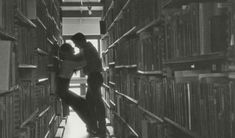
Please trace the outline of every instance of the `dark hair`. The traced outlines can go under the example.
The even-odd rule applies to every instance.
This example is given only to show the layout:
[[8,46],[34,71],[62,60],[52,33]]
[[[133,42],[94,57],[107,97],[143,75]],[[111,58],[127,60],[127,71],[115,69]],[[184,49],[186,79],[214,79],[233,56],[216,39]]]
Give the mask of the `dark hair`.
[[69,52],[72,48],[72,46],[70,45],[71,44],[65,43],[61,45],[59,49],[59,55],[60,59],[62,59],[63,61],[64,57],[62,53],[65,52]]
[[77,33],[71,37],[71,40],[74,41],[74,40],[77,41],[86,41],[86,38],[84,34],[80,33]]

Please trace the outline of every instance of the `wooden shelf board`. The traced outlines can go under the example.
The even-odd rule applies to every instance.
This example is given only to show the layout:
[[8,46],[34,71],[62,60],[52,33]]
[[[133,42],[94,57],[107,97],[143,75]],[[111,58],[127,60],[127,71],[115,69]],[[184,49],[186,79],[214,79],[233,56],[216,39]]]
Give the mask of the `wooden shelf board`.
[[104,71],[107,71],[109,68],[110,67],[103,67]]
[[[197,2],[195,3],[204,2],[224,2],[220,0],[165,0],[164,4],[161,5],[162,8],[178,8],[182,6],[188,4],[193,3]],[[226,0],[224,0],[225,3]]]
[[163,64],[167,65],[174,64],[190,63],[206,61],[217,60],[225,60],[226,58],[225,53],[223,52],[214,52],[216,53],[211,53],[203,55],[194,56],[188,57],[176,58],[169,60],[164,61]]
[[107,11],[106,12],[104,17],[103,18],[104,21],[106,19],[108,15],[111,10],[112,8],[113,10],[114,4],[114,0],[112,0],[112,1],[109,6]]
[[116,85],[116,83],[111,81],[109,81],[109,85],[110,84],[114,86]]
[[39,114],[38,116],[39,118],[43,116],[43,114],[44,116],[46,112],[47,113],[51,107],[49,106],[40,113]]
[[133,27],[124,34],[112,44],[108,47],[109,49],[115,46],[116,46],[117,42],[118,43],[126,37],[132,35],[130,34],[134,34],[136,30],[136,26]]
[[19,64],[18,67],[20,69],[37,69],[37,65],[25,64]]
[[107,101],[103,98],[102,99],[103,101],[108,108],[111,109],[111,107]]
[[127,95],[123,94],[123,98],[124,97],[129,101],[135,104],[138,104],[138,100],[135,99]]
[[39,55],[46,56],[50,55],[49,54],[49,53],[39,48],[37,48],[36,51]]
[[49,81],[49,78],[41,78],[39,79],[38,79],[36,84],[38,85],[39,84]]
[[19,88],[19,85],[14,85],[16,86],[12,86],[9,90],[0,90],[0,97],[3,96],[8,95],[6,94],[10,94],[18,90],[19,90],[20,86]]
[[193,137],[194,138],[198,138],[198,136],[194,133],[188,129],[175,122],[170,119],[166,117],[164,117],[164,121],[173,126],[184,133],[188,135]]
[[22,128],[28,123],[35,118],[36,118],[39,112],[39,111],[38,107],[27,119],[23,122],[22,123],[20,126],[20,128]]
[[62,120],[59,125],[59,128],[65,128],[66,124],[66,120]]
[[137,137],[139,137],[138,133],[132,128],[130,124],[129,125],[127,121],[126,123],[126,120],[119,115],[117,114],[119,113],[114,112],[115,115],[124,123],[133,134]]
[[139,109],[143,112],[147,114],[149,116],[157,120],[162,123],[165,121],[160,117],[143,108],[142,106],[138,105],[138,109]]
[[151,27],[153,27],[155,25],[159,24],[161,21],[159,17],[158,19],[156,19],[151,22],[142,28],[137,31],[136,33],[139,34],[144,31]]
[[234,81],[235,77],[235,72],[233,71],[234,72],[229,72],[228,74],[228,78],[231,79],[233,79]]
[[28,27],[36,28],[37,26],[28,18],[18,9],[17,8],[16,16],[17,20],[18,18],[19,24],[23,24]]
[[36,19],[32,19],[32,21],[36,23],[42,27],[46,32],[47,30],[47,28],[44,24],[40,19],[40,18],[37,17]]
[[102,34],[101,40],[102,40],[108,36],[109,34],[109,32],[106,32],[103,36]]
[[108,89],[110,89],[110,87],[106,84],[104,82],[102,86]]
[[129,69],[136,68],[137,68],[137,65],[135,64],[131,65],[121,65],[115,66],[116,69],[125,68]]
[[123,97],[134,104],[138,104],[138,100],[135,99],[125,94],[121,93],[116,90],[115,92],[114,90],[115,93]]
[[47,40],[50,44],[54,46],[54,44],[48,37]]
[[108,28],[107,31],[108,29],[108,33],[114,25],[120,18],[120,16],[121,18],[124,11],[128,6],[131,0],[127,0],[126,4],[125,4],[118,14],[114,20]]
[[109,50],[108,49],[102,52],[103,54],[107,54]]
[[113,102],[115,101],[110,100],[110,104],[114,107],[117,105]]
[[144,71],[138,70],[137,73],[145,75],[162,75],[164,73],[161,71]]
[[0,39],[5,40],[15,41],[17,39],[15,37],[1,30],[0,31]]
[[54,114],[51,118],[48,124],[50,127],[53,122],[56,115]]
[[115,65],[115,62],[110,62],[109,64],[110,66]]
[[53,38],[54,42],[58,42],[58,41],[54,35],[52,35],[52,40]]
[[48,138],[50,134],[50,130],[48,130],[44,137],[44,138]]
[[173,8],[176,7],[174,8],[179,7],[183,5],[188,3],[187,0],[165,0],[164,4],[161,5],[163,9],[164,8]]

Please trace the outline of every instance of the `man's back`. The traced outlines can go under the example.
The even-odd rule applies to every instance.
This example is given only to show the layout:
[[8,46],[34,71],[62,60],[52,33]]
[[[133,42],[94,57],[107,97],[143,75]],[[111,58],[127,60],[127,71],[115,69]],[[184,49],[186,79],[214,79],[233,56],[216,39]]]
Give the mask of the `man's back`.
[[99,54],[95,47],[89,42],[87,42],[85,47],[83,49],[85,59],[87,63],[87,64],[83,69],[84,73],[87,74],[94,72],[101,72],[102,70],[102,64],[101,60],[99,56]]

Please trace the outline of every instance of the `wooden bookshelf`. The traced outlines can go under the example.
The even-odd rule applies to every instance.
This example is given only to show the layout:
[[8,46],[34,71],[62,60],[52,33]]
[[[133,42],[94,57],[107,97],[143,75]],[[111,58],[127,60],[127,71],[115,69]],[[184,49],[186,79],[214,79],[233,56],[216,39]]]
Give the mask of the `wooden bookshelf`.
[[102,40],[109,36],[109,33],[107,31],[105,34],[101,36],[101,40]]
[[155,119],[161,123],[164,123],[164,120],[160,117],[154,114],[142,107],[142,106],[139,105],[137,106],[139,110],[140,110],[147,115],[154,119]]
[[115,93],[123,97],[130,102],[137,105],[138,104],[138,100],[135,99],[130,97],[130,96],[124,94],[119,92],[116,90]]
[[50,126],[51,126],[54,120],[56,115],[54,114],[51,118],[48,124]]
[[24,120],[20,126],[20,128],[22,128],[28,123],[37,117],[39,112],[39,109],[36,109],[25,121]]
[[129,122],[126,122],[124,118],[123,118],[119,115],[117,114],[119,113],[114,112],[114,115],[118,117],[127,127],[137,138],[139,138],[139,134],[134,130],[130,124],[127,123]]
[[37,26],[28,18],[19,10],[17,8],[16,13],[16,17],[19,24],[22,24],[27,27],[36,28]]
[[17,67],[20,69],[37,69],[37,65],[23,64],[21,64]]
[[37,17],[36,19],[32,19],[32,23],[33,22],[38,25],[42,27],[46,32],[47,30],[47,29],[46,25],[42,22],[40,18]]
[[103,54],[107,54],[109,50],[108,49],[102,52]]
[[109,81],[109,84],[113,86],[117,85],[114,83],[116,82]]
[[49,45],[54,46],[54,43],[49,39],[51,38],[47,38],[47,41],[51,44]]
[[104,18],[103,16],[103,20],[105,20],[112,9],[113,9],[114,5],[114,0],[112,0],[112,1],[109,6],[106,12]]
[[131,1],[132,0],[127,0],[126,4],[124,5],[114,20],[110,25],[107,30],[108,31],[112,30],[111,29],[114,25],[121,17],[123,13],[129,5]]
[[102,99],[104,103],[108,109],[111,109],[111,107],[107,101],[103,98]]
[[166,117],[164,117],[164,121],[168,124],[169,124],[174,127],[181,131],[182,132],[188,135],[189,136],[193,137],[194,138],[198,138],[200,137],[188,129],[183,127],[179,124]]
[[111,62],[110,61],[109,66],[114,66],[115,64],[115,62]]
[[162,75],[164,73],[161,71],[145,71],[137,70],[137,73],[144,75]]
[[124,34],[112,44],[108,47],[109,49],[115,46],[118,46],[116,44],[123,40],[125,38],[135,33],[136,29],[136,26],[133,27],[128,31]]
[[39,48],[37,48],[36,51],[39,55],[46,56],[50,55],[49,54],[49,53]]
[[39,113],[38,118],[41,118],[42,117],[50,110],[51,106],[48,106],[48,107],[44,109],[44,110]]
[[163,64],[167,65],[176,64],[190,63],[203,62],[215,61],[222,60],[226,60],[226,56],[224,52],[214,52],[216,53],[211,53],[203,55],[194,56],[188,57],[176,58],[169,60],[163,61]]
[[115,66],[116,69],[127,68],[125,69],[130,69],[137,68],[137,65],[135,64],[131,65],[121,65]]
[[227,0],[165,0],[162,5],[162,8],[175,8],[179,7],[178,8],[182,6],[182,5],[186,5],[192,3],[194,3],[203,2],[201,3],[206,2],[224,2]]
[[0,97],[10,94],[11,94],[19,90],[19,85],[14,85],[16,86],[12,86],[9,91],[0,91]]
[[49,137],[50,133],[50,130],[48,130],[45,135],[44,138],[45,138]]
[[8,33],[1,30],[0,31],[0,37],[2,40],[6,40],[15,41],[16,40],[15,36],[8,34]]
[[116,107],[116,105],[114,101],[110,100],[109,100],[111,105],[113,106],[111,107]]
[[49,78],[42,78],[38,79],[36,83],[37,85],[40,84],[47,83],[49,80]]
[[110,89],[109,85],[108,85],[104,83],[103,84],[102,86],[107,89]]
[[158,19],[155,19],[151,22],[146,25],[138,30],[137,32],[136,30],[136,34],[140,34],[140,33],[145,31],[150,28],[154,26],[156,26],[162,23],[162,20],[160,18],[156,18]]

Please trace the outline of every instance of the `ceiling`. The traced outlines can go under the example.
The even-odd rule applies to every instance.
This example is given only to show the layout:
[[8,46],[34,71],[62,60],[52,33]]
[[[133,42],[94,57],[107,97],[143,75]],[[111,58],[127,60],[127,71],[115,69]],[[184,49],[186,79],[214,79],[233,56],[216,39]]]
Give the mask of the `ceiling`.
[[102,0],[63,0],[63,2],[100,2]]
[[63,2],[61,7],[62,11],[63,35],[71,35],[77,32],[82,32],[87,35],[99,35],[99,22],[103,14],[103,6],[102,1],[104,0],[62,0],[62,2]]
[[102,4],[101,0],[63,0],[62,7],[61,5],[62,11],[62,17],[67,17],[80,18],[87,17],[101,17],[102,15],[103,8],[103,4]]

